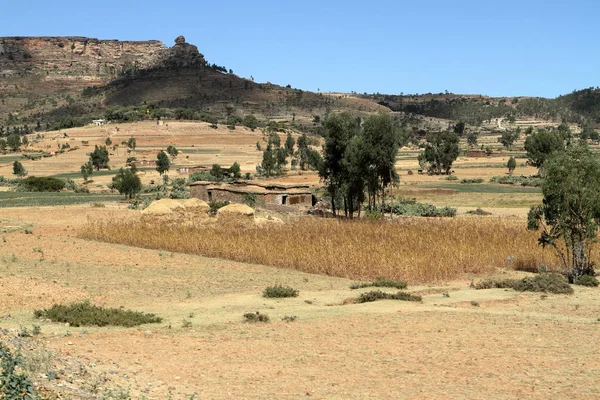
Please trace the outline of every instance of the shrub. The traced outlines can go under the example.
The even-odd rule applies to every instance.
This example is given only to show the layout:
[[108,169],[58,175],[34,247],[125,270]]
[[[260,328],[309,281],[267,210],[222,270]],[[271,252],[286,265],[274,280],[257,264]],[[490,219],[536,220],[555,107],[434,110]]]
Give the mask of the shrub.
[[544,273],[531,277],[526,277],[522,279],[485,280],[473,286],[477,289],[506,288],[510,288],[518,291],[539,292],[559,294],[572,294],[573,290],[563,275],[556,273]]
[[510,176],[495,176],[490,179],[491,184],[492,183],[504,184],[517,185],[531,187],[539,187],[541,184],[541,179],[536,177],[520,176],[508,175]]
[[450,181],[456,181],[460,179],[456,176],[452,175],[449,175],[443,178],[442,179]]
[[299,291],[288,286],[276,285],[274,286],[270,286],[264,289],[263,293],[263,297],[270,298],[279,298],[296,297],[299,295]]
[[254,193],[244,193],[243,196],[243,203],[247,205],[252,208],[254,208],[256,205],[257,201],[256,194]]
[[353,283],[350,287],[350,289],[357,289],[369,287],[390,287],[399,289],[403,289],[407,288],[407,283],[403,281],[397,281],[391,280],[384,278],[379,278],[372,282]]
[[17,188],[18,191],[29,192],[57,192],[64,189],[66,184],[63,180],[57,178],[47,177],[39,177],[31,176],[21,181]]
[[474,179],[462,179],[460,183],[463,184],[476,184],[483,183],[484,181],[484,179],[480,178],[476,178]]
[[600,282],[594,276],[588,275],[583,275],[573,281],[575,285],[577,285],[591,287],[595,287],[599,286]]
[[17,368],[22,369],[22,360],[19,356],[14,357],[7,346],[0,342],[0,398],[10,400],[34,400],[39,398],[31,382],[25,374],[17,372]]
[[219,202],[221,201],[211,200],[209,204],[210,210],[210,214],[215,215],[218,210],[223,207],[230,204],[229,201],[225,201]]
[[421,296],[413,295],[409,293],[405,292],[399,292],[395,294],[387,293],[380,290],[363,293],[358,297],[356,298],[355,303],[360,303],[373,302],[379,300],[390,300],[413,301],[418,302],[422,301]]
[[386,206],[386,212],[391,212],[396,215],[407,216],[434,217],[452,217],[456,216],[456,209],[448,207],[435,207],[434,205],[414,202],[416,203],[401,203],[390,206]]
[[105,308],[92,305],[87,301],[66,305],[61,305],[55,304],[50,309],[35,310],[34,314],[36,318],[47,318],[54,322],[67,323],[74,327],[85,326],[120,326],[129,327],[151,323],[160,323],[163,319],[152,314],[114,308]]
[[255,313],[248,313],[244,314],[244,317],[247,322],[262,322],[264,323],[269,322],[270,319],[269,319],[268,315],[264,314],[260,314],[258,311]]

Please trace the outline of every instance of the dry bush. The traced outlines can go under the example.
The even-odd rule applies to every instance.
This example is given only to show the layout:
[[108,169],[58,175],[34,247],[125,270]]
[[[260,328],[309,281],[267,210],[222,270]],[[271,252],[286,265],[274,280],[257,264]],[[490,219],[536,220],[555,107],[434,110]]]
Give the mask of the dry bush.
[[371,280],[379,277],[414,282],[431,282],[448,280],[466,273],[488,273],[504,267],[514,268],[514,260],[526,259],[537,265],[558,265],[557,259],[550,249],[542,249],[537,243],[537,234],[526,230],[524,221],[503,218],[461,218],[453,219],[431,218],[404,218],[386,222],[372,221],[341,221],[333,219],[307,218],[297,219],[283,225],[257,226],[251,223],[237,223],[233,221],[216,224],[201,222],[196,225],[187,225],[133,221],[90,221],[79,235],[84,238],[175,252],[187,253],[300,270],[305,272],[363,280]]

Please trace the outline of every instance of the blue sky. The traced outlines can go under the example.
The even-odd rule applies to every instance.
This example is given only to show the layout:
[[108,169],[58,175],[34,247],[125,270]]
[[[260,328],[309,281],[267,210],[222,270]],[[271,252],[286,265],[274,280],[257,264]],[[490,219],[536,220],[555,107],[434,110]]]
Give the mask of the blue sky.
[[0,7],[0,36],[85,36],[103,39],[138,40],[158,39],[171,46],[175,37],[182,34],[204,54],[208,61],[223,65],[244,77],[254,76],[256,81],[288,85],[306,90],[381,93],[420,93],[450,91],[456,93],[478,93],[496,96],[522,95],[552,97],[590,86],[600,86],[600,52],[598,39],[600,31],[600,1],[594,0],[507,0],[503,1],[467,0],[357,1],[353,0],[289,1],[258,0],[250,1],[152,1],[102,0],[93,2],[71,1],[16,1],[6,0]]

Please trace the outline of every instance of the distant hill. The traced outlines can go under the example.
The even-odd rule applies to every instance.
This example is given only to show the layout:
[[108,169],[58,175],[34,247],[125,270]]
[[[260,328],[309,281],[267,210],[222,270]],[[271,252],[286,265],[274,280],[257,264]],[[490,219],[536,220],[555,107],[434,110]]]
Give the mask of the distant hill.
[[[315,93],[268,83],[261,84],[238,76],[224,66],[208,63],[196,46],[187,43],[181,35],[170,48],[159,41],[131,41],[103,40],[81,37],[0,37],[0,135],[7,133],[7,128],[22,134],[32,130],[57,129],[87,124],[93,119],[105,118],[121,121],[155,118],[201,119],[223,123],[239,123],[247,114],[254,114],[264,125],[271,120],[285,120],[299,129],[318,132],[321,119],[326,113],[346,110],[364,114],[380,111],[392,111],[409,123],[427,129],[442,129],[455,121],[463,121],[472,126],[480,126],[484,121],[526,119],[579,123],[585,121],[600,122],[600,95],[597,88],[586,89],[552,99],[519,97],[513,98],[493,98],[481,95],[459,95],[450,93],[410,95]],[[424,116],[436,119],[425,123]]]
[[479,125],[484,121],[488,121],[495,118],[504,118],[508,120],[523,119],[539,119],[560,122],[580,123],[585,122],[600,123],[600,88],[588,88],[552,99],[529,97],[494,98],[481,95],[429,94],[419,95],[364,95],[394,111],[454,120],[460,120],[472,125]]

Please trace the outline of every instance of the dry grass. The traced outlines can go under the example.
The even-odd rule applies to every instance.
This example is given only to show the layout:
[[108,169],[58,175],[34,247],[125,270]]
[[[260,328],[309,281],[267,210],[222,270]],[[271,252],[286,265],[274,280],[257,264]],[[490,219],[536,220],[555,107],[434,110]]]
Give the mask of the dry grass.
[[187,253],[300,270],[305,272],[363,280],[381,277],[417,282],[432,282],[448,280],[464,274],[479,274],[492,272],[499,268],[514,268],[517,260],[552,266],[557,264],[554,253],[537,245],[537,234],[526,230],[524,221],[495,218],[467,218],[445,219],[405,218],[391,222],[341,221],[330,219],[300,218],[284,225],[258,227],[251,224],[231,223],[207,224],[194,226],[136,221],[90,221],[79,234],[84,238],[168,251]]

